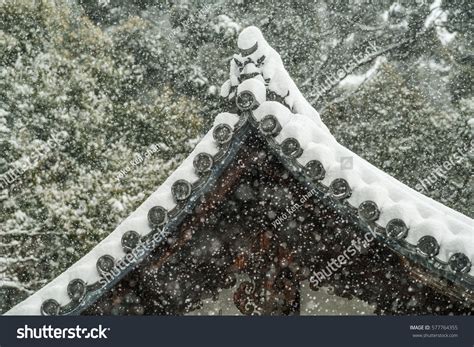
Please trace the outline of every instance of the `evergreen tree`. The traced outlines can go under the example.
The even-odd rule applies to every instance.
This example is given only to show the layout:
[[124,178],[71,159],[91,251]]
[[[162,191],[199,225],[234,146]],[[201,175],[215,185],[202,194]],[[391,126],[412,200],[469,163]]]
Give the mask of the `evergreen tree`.
[[[11,182],[3,181],[0,197],[0,299],[1,312],[51,280],[87,252],[109,233],[148,196],[192,148],[191,143],[201,131],[201,121],[197,114],[198,102],[178,95],[169,87],[157,88],[147,79],[148,65],[124,47],[124,42],[132,38],[136,30],[134,23],[126,23],[114,33],[107,34],[85,17],[77,17],[66,4],[51,1],[33,2],[10,1],[0,3],[0,141],[1,150],[0,175],[16,173]],[[152,147],[154,153],[121,177],[120,173],[138,156],[143,156]],[[31,161],[32,165],[24,166],[25,160]]]
[[[91,248],[142,202],[190,150],[192,140],[200,136],[221,108],[218,91],[228,76],[227,64],[234,52],[239,31],[248,25],[257,25],[281,56],[294,80],[339,141],[375,165],[414,188],[461,148],[468,148],[472,137],[468,121],[473,112],[472,5],[470,0],[446,1],[378,1],[356,0],[279,1],[247,0],[210,1],[199,0],[165,1],[143,0],[97,1],[79,0],[67,2],[48,0],[33,2],[11,0],[0,3],[0,174],[14,173],[13,183],[3,183],[0,193],[0,274],[2,281],[0,311],[6,309],[53,278]],[[472,217],[472,156],[467,155],[422,193]],[[149,149],[154,144],[160,151],[124,175],[123,170],[133,158]],[[30,167],[24,163],[33,157],[37,158]]]

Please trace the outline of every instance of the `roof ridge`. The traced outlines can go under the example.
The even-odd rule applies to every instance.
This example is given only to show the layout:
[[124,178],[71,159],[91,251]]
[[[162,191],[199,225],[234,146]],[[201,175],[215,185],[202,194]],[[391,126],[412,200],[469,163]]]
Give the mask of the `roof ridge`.
[[[330,135],[330,131],[322,121],[318,112],[306,100],[294,82],[285,68],[280,55],[270,46],[259,29],[253,25],[244,29],[240,34],[238,38],[238,46],[240,53],[234,55],[230,62],[229,78],[221,87],[221,96],[233,103],[238,93],[238,89],[245,89],[239,86],[249,79],[260,81],[264,86],[266,91],[266,100],[278,101],[294,113],[305,115],[314,122],[326,132]],[[249,91],[257,92],[260,87],[254,86],[254,91],[250,87]]]
[[[192,193],[199,196],[233,157],[245,137],[245,125],[249,123],[259,128],[272,148],[284,158],[298,174],[302,174],[341,206],[352,211],[381,237],[391,243],[400,245],[401,252],[424,257],[428,265],[449,275],[453,279],[474,288],[474,269],[470,266],[474,259],[473,220],[415,191],[367,162],[337,142],[314,109],[301,94],[285,69],[279,55],[268,45],[258,27],[250,27],[243,30],[237,43],[241,52],[231,60],[230,79],[222,86],[221,95],[238,106],[238,113],[222,112],[215,117],[214,125],[180,166],[131,214],[110,234],[87,254],[48,284],[10,310],[5,314],[64,314],[77,313],[85,307],[84,299],[89,295],[92,300],[109,288],[102,283],[104,273],[112,270],[135,250],[151,240],[153,246],[163,241],[173,226],[196,200]],[[340,158],[352,158],[353,168],[345,171],[341,165]],[[134,260],[139,261],[146,256],[145,252]],[[118,277],[106,283],[111,286]]]
[[[348,204],[363,217],[363,208],[369,206],[377,216],[371,223],[372,228],[385,233],[400,231],[398,240],[407,250],[422,253],[428,237],[431,250],[427,259],[448,272],[454,272],[463,281],[474,287],[474,220],[414,190],[371,164],[337,142],[315,111],[303,97],[285,69],[279,55],[269,45],[258,28],[250,27],[243,30],[238,39],[240,54],[235,55],[230,64],[230,79],[222,86],[221,95],[231,101],[235,101],[241,112],[250,112],[250,118],[266,137],[275,150],[285,156],[285,144],[296,150],[288,156],[300,171],[309,170],[308,165],[315,166],[324,173],[318,180],[335,198]],[[343,170],[342,161],[351,158],[351,170]],[[338,198],[334,192],[338,187],[348,193]],[[276,92],[276,97],[270,97]]]
[[[253,25],[244,29],[239,36],[238,41],[239,54],[234,54],[233,58],[230,63],[230,78],[221,86],[221,96],[240,105],[240,110],[254,110],[264,103],[261,107],[271,108],[267,101],[275,101],[285,106],[294,114],[300,114],[308,117],[326,132],[332,134],[322,121],[317,111],[308,103],[295,84],[284,67],[280,56],[268,43],[259,29]],[[409,186],[405,185],[375,166],[371,165],[373,170],[398,184],[403,184],[403,189],[411,193],[422,195]],[[448,210],[469,224],[473,220],[465,215],[423,195],[423,197],[430,200],[440,208]],[[239,95],[245,97],[244,91],[249,93],[249,97],[252,101],[238,100]],[[246,108],[245,102],[255,102]],[[262,89],[262,83],[265,89],[266,97]],[[351,151],[354,156],[360,157]]]

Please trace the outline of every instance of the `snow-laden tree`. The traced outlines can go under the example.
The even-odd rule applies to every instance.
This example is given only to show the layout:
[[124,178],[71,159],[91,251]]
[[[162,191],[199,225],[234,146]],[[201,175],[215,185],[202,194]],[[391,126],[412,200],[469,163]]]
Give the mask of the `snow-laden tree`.
[[[116,33],[106,33],[85,17],[76,15],[66,4],[51,1],[29,2],[10,1],[0,3],[0,165],[0,177],[10,173],[9,179],[1,181],[0,206],[0,313],[59,274],[110,232],[151,193],[192,147],[191,143],[199,134],[201,122],[197,114],[199,102],[178,95],[168,86],[157,85],[148,79],[148,65],[122,46],[135,35],[135,25],[125,25]],[[152,147],[151,156],[139,161]]]
[[[189,149],[188,141],[197,135],[220,109],[218,89],[228,76],[227,64],[235,51],[237,34],[246,25],[257,25],[280,54],[296,83],[321,114],[323,119],[340,142],[413,188],[452,157],[457,148],[466,148],[472,138],[467,123],[473,112],[472,75],[472,5],[470,0],[401,1],[319,1],[203,0],[162,1],[142,0],[94,1],[77,0],[68,2],[41,1],[33,3],[18,1],[1,2],[0,18],[0,174],[15,168],[19,179],[0,192],[0,251],[3,282],[25,294],[36,289],[70,264],[111,230],[118,222],[138,205]],[[472,160],[463,160],[452,167],[422,192],[472,217]],[[159,152],[121,177],[116,176],[137,156],[154,144],[160,148]],[[63,136],[64,140],[25,171],[23,163],[52,140],[52,136]],[[3,309],[20,299],[16,292],[6,297]]]

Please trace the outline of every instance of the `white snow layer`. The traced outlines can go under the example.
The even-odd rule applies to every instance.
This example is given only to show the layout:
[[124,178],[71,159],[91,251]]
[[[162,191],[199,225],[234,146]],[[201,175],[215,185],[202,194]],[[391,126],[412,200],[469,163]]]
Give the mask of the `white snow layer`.
[[[287,108],[277,102],[266,101],[253,113],[257,120],[262,119],[265,115],[272,114],[277,118],[283,128],[276,138],[278,144],[290,137],[296,138],[303,149],[303,155],[297,159],[303,165],[312,160],[319,160],[326,169],[326,176],[321,183],[328,185],[336,178],[345,178],[352,189],[352,194],[348,201],[354,206],[358,207],[363,201],[372,200],[379,206],[380,212],[379,224],[384,227],[392,218],[399,218],[405,221],[409,229],[407,241],[412,244],[416,244],[420,238],[426,235],[433,235],[440,244],[440,252],[437,258],[446,262],[453,253],[461,252],[465,254],[474,262],[474,224],[472,219],[437,202],[419,193],[400,182],[369,163],[337,142],[334,138],[305,116],[291,113]],[[352,160],[353,168],[341,170],[341,162],[347,158]],[[470,274],[474,275],[472,268]]]
[[[285,69],[278,53],[269,46],[259,29],[255,27],[250,27],[243,30],[238,39],[238,45],[240,49],[246,50],[258,44],[257,50],[248,56],[233,55],[243,65],[249,58],[254,65],[245,71],[261,72],[265,81],[269,81],[266,88],[284,97],[291,110],[276,101],[266,101],[266,96],[261,93],[262,78],[258,76],[239,85],[240,70],[235,61],[231,60],[230,79],[221,87],[221,96],[232,98],[230,91],[232,86],[238,86],[238,92],[245,90],[253,91],[261,105],[254,112],[254,117],[258,120],[269,114],[275,115],[283,128],[275,139],[280,143],[289,136],[298,140],[304,151],[298,161],[303,165],[312,160],[320,160],[327,171],[323,183],[329,185],[335,178],[345,178],[351,186],[352,192],[349,202],[354,206],[358,206],[362,201],[372,200],[379,206],[381,214],[378,223],[384,227],[390,219],[397,218],[403,219],[409,228],[407,241],[415,245],[422,236],[433,235],[440,244],[439,259],[446,262],[453,253],[462,252],[474,263],[474,224],[472,219],[437,202],[415,191],[372,165],[338,143],[321,120],[318,113],[303,97]],[[211,129],[177,170],[134,212],[126,219],[106,238],[90,252],[53,281],[6,313],[10,315],[39,315],[42,301],[52,298],[64,305],[70,301],[66,291],[68,283],[75,278],[81,278],[87,283],[94,283],[100,279],[96,269],[96,261],[102,255],[109,254],[117,259],[122,258],[125,254],[121,246],[121,237],[127,230],[134,230],[145,236],[151,231],[147,219],[148,210],[155,205],[162,206],[169,210],[176,206],[171,194],[171,186],[177,179],[184,179],[192,183],[198,179],[193,167],[193,159],[198,153],[205,152],[213,155],[219,150],[213,139]],[[238,122],[238,115],[229,113],[221,113],[216,118],[214,124],[226,123],[233,127]],[[341,165],[342,158],[352,158],[353,168],[342,170]],[[474,276],[474,266],[469,273]],[[256,63],[264,55],[264,61]]]
[[[249,60],[254,64],[258,62],[261,57],[266,57],[259,69],[264,79],[270,81],[267,87],[269,90],[285,98],[285,101],[294,112],[306,115],[314,119],[322,129],[329,133],[329,130],[321,120],[318,113],[305,99],[293,81],[284,67],[280,56],[267,42],[258,28],[251,26],[244,29],[239,36],[238,41],[239,50],[252,48],[257,42],[257,50],[251,54],[244,57],[240,54],[234,56],[242,65]],[[240,73],[231,60],[230,79],[224,85],[221,91],[223,97],[232,97],[227,91],[229,85],[234,85],[233,82],[237,80],[236,73]]]
[[[203,152],[213,155],[217,153],[219,148],[212,137],[213,127],[197,145],[193,151],[185,160],[147,200],[141,205],[110,234],[87,254],[63,273],[41,289],[8,311],[5,315],[40,315],[41,304],[48,299],[54,299],[62,305],[69,303],[70,299],[67,293],[67,286],[70,281],[78,278],[89,284],[95,283],[101,279],[96,268],[97,259],[106,254],[113,256],[115,260],[125,257],[121,244],[122,235],[129,230],[133,230],[142,235],[150,233],[151,229],[148,223],[147,215],[150,208],[158,205],[170,210],[176,206],[171,193],[171,187],[174,182],[180,179],[184,179],[191,183],[196,182],[198,178],[193,167],[193,161],[196,155]],[[233,128],[239,119],[236,114],[228,113],[221,113],[215,117],[214,125],[225,123]]]

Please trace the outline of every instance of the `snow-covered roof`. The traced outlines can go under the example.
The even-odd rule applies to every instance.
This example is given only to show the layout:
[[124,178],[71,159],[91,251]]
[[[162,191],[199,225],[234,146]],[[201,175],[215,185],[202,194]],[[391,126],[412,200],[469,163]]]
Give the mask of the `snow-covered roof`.
[[[107,286],[101,286],[101,268],[107,268],[107,262],[125,258],[130,250],[130,240],[158,235],[158,242],[162,237],[159,230],[167,230],[167,226],[186,208],[186,201],[202,193],[202,187],[225,163],[222,158],[232,159],[230,143],[235,143],[247,124],[258,127],[270,145],[284,158],[306,175],[308,181],[316,182],[333,200],[348,207],[371,229],[380,237],[396,247],[424,258],[427,263],[469,288],[474,288],[474,268],[470,266],[474,260],[474,224],[472,219],[421,194],[386,174],[338,143],[321,120],[316,110],[306,101],[285,69],[279,55],[266,41],[258,28],[250,27],[242,31],[238,40],[239,54],[235,54],[230,64],[230,78],[222,85],[221,96],[237,104],[239,111],[235,113],[220,113],[215,119],[213,128],[208,132],[190,155],[146,201],[90,252],[50,283],[6,313],[12,315],[28,315],[73,313],[87,295],[102,291]],[[352,169],[342,170],[340,161],[352,159]],[[132,242],[132,248],[138,246]]]

